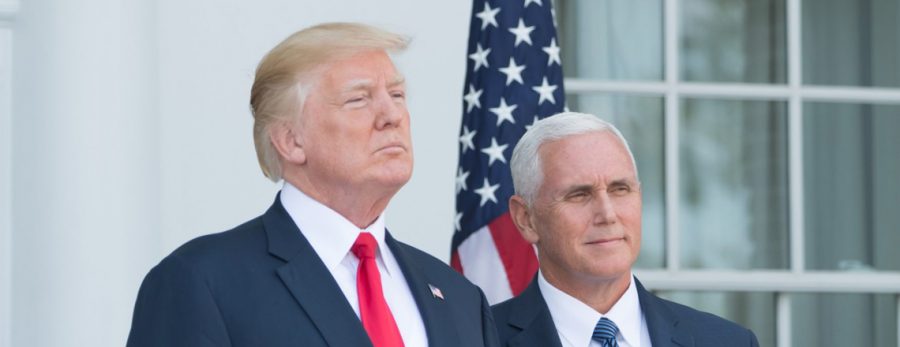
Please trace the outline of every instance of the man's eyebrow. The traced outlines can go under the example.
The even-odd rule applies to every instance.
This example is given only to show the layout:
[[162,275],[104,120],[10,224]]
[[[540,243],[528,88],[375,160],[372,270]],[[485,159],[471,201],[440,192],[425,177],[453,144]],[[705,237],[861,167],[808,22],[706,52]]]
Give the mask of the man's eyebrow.
[[579,191],[589,191],[594,189],[594,186],[590,184],[576,184],[566,188],[565,190],[566,194]]
[[373,82],[369,79],[355,79],[357,80],[352,80],[346,83],[344,88],[342,88],[342,92],[348,92],[362,89],[366,89],[372,86]]
[[620,186],[624,185],[626,186],[630,186],[635,184],[635,181],[629,178],[620,178],[622,179],[617,179],[610,182],[609,186]]
[[388,82],[388,87],[393,87],[399,85],[401,85],[405,83],[405,77],[402,75],[397,74],[392,80]]
[[[374,82],[369,79],[358,79],[347,82],[344,88],[342,88],[342,92],[349,92],[363,89],[367,89],[373,86]],[[396,75],[392,80],[388,82],[388,87],[393,87],[399,85],[405,84],[405,77],[401,75]]]

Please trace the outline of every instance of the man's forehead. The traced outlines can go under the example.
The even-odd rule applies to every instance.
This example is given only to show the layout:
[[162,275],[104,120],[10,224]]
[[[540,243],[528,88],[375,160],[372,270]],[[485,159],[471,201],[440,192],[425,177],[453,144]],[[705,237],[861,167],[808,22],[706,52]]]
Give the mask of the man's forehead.
[[[354,78],[345,81],[341,87],[342,91],[349,91],[361,89],[367,89],[377,84],[377,80],[372,78]],[[391,76],[387,76],[386,85],[390,87],[401,85],[405,83],[405,77],[399,73],[395,73]]]
[[560,183],[576,183],[603,182],[607,183],[625,180],[636,181],[636,175],[630,158],[624,146],[615,135],[605,131],[576,135],[545,143],[539,149],[542,169],[546,179],[550,178]]
[[557,175],[549,177],[545,177],[544,181],[558,187],[581,186],[600,186],[600,187],[623,183],[630,184],[637,183],[633,174],[624,170],[620,170],[616,172],[583,171],[581,172],[567,171],[563,170],[561,175]]
[[608,131],[595,131],[568,136],[558,139],[547,141],[540,145],[539,152],[542,161],[553,158],[564,159],[569,160],[568,156],[574,156],[578,158],[603,156],[607,157],[614,156],[623,156],[628,157],[627,151],[623,143],[612,133]]

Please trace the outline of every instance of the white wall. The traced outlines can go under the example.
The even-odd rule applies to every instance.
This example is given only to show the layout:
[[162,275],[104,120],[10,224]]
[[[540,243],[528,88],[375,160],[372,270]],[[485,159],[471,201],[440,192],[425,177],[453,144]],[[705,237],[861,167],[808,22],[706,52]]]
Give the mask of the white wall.
[[[34,0],[22,3],[12,25],[14,67],[12,87],[14,99],[11,118],[3,118],[4,52],[0,52],[0,229],[0,346],[6,345],[2,332],[12,331],[12,346],[119,346],[126,340],[135,293],[145,272],[179,244],[199,235],[225,230],[264,212],[278,188],[259,173],[253,149],[248,101],[255,66],[268,49],[297,29],[327,21],[361,21],[413,36],[412,46],[395,60],[408,79],[416,163],[412,180],[394,199],[388,209],[388,225],[395,236],[446,260],[452,231],[454,175],[470,3],[466,1],[428,2],[411,0],[371,1],[278,1],[196,0],[192,1]],[[12,264],[11,291],[4,296],[4,265]],[[12,248],[11,259],[4,264],[3,247]],[[3,297],[12,298],[12,308],[3,305]],[[0,29],[0,49],[6,37]],[[6,207],[2,199],[11,199],[11,207]]]
[[11,110],[11,99],[12,37],[11,22],[16,10],[16,3],[9,1],[0,1],[0,346],[8,346],[11,342],[11,288],[12,273],[11,200],[12,181],[11,172],[12,151]]

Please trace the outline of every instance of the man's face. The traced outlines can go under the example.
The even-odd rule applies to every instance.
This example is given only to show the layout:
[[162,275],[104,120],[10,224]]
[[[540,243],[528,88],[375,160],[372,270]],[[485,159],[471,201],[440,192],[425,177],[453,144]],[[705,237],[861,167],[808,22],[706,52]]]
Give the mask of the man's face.
[[641,238],[641,192],[631,160],[623,145],[610,132],[593,132],[543,144],[539,149],[544,179],[529,210],[533,233],[531,241],[537,245],[541,268],[545,274],[566,283],[582,283],[614,280],[629,276],[631,267],[639,253]]
[[313,86],[306,99],[299,123],[299,132],[306,158],[307,174],[312,183],[324,189],[345,188],[340,190],[382,190],[393,193],[409,180],[412,171],[413,159],[404,81],[385,52],[374,49],[331,62],[320,71],[318,83]]

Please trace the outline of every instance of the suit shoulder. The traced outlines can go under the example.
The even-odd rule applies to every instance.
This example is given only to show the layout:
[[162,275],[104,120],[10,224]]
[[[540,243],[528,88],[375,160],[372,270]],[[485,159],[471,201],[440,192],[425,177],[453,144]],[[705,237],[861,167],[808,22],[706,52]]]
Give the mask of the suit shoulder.
[[183,263],[201,267],[212,265],[218,267],[243,258],[248,254],[257,254],[261,251],[265,251],[267,242],[261,218],[257,217],[229,230],[197,237],[183,244],[162,260],[161,265],[176,259]]
[[507,317],[509,317],[511,310],[516,306],[521,304],[521,296],[516,296],[496,304],[491,307],[492,312],[496,321],[505,321]]
[[738,324],[711,313],[703,311],[662,298],[657,297],[655,298],[678,314],[680,318],[694,322],[705,323],[702,325],[714,325],[723,328],[736,328],[745,329]]
[[755,334],[748,329],[736,323],[711,313],[703,311],[665,299],[654,296],[658,303],[667,307],[678,315],[681,323],[690,325],[696,330],[706,332],[702,335],[704,339],[708,338],[714,341],[733,341],[736,343],[739,341],[755,341],[750,345],[757,345]]
[[522,300],[517,296],[491,306],[491,312],[495,322],[499,338],[504,345],[510,339],[520,331],[520,329],[512,326],[509,322],[517,317],[513,317],[513,312],[517,312],[521,311]]

